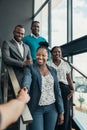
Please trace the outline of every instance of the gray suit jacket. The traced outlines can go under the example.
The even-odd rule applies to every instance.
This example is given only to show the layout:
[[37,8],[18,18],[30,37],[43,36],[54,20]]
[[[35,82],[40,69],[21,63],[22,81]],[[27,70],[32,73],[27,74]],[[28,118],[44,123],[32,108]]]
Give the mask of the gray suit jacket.
[[16,42],[14,42],[16,41],[12,39],[11,41],[4,41],[2,47],[2,57],[4,64],[9,66],[13,67],[14,70],[17,78],[21,86],[21,83],[23,75],[24,67],[23,66],[23,62],[27,60],[31,59],[31,55],[29,47],[25,44],[23,44],[24,49],[24,53],[23,57],[22,57]]

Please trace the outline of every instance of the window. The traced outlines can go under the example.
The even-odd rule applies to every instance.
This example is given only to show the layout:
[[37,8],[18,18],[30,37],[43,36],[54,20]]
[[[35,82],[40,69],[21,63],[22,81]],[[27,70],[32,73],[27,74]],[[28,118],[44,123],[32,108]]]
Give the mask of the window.
[[73,39],[75,39],[85,35],[87,35],[87,25],[86,27],[87,21],[87,12],[86,14],[87,10],[87,1],[85,0],[73,0]]
[[45,39],[46,37],[47,42],[48,40],[48,4],[46,4],[46,5],[42,10],[35,18],[35,20],[39,21],[40,23],[40,33]]
[[56,0],[56,2],[53,0],[52,1],[52,8],[51,6],[52,10],[52,46],[59,45],[61,45],[67,42],[67,0]]
[[34,11],[35,14],[37,11],[42,5],[46,0],[34,0],[35,4]]
[[[78,125],[80,123],[81,128],[87,129],[87,122],[86,124],[87,116],[87,78],[83,77],[82,75],[75,71],[74,70],[74,75],[75,87],[74,100],[73,100],[75,105],[74,114],[75,119],[78,121]],[[78,55],[73,56],[73,63],[81,72],[87,76],[87,71],[86,73],[87,68],[87,64],[85,63],[87,63],[87,59],[86,56],[87,58],[87,53],[83,53]]]

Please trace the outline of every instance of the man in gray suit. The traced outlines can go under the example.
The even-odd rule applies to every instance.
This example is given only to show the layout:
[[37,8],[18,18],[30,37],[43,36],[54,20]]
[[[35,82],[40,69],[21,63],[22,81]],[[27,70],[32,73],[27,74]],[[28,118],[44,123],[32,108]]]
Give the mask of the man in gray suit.
[[8,41],[4,41],[2,47],[2,56],[4,64],[12,67],[13,68],[17,78],[20,85],[21,87],[21,84],[23,76],[24,69],[26,66],[27,65],[32,63],[32,60],[30,51],[29,47],[25,44],[23,44],[22,40],[24,36],[25,32],[25,30],[23,26],[19,25],[17,25],[14,29],[13,33],[14,37],[12,40]]

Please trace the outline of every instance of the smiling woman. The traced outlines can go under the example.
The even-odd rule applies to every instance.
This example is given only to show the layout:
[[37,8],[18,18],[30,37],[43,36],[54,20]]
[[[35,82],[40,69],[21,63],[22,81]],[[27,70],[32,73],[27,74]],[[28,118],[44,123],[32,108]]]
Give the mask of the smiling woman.
[[[63,104],[60,90],[57,78],[57,74],[55,69],[51,67],[46,64],[48,56],[48,52],[46,48],[41,46],[41,47],[38,48],[36,54],[36,63],[31,65],[27,66],[24,73],[23,84],[23,86],[29,87],[30,88],[29,92],[31,99],[29,105],[30,110],[32,114],[33,120],[33,121],[29,126],[29,130],[36,130],[34,129],[41,130],[54,130],[58,118],[58,124],[62,124],[64,120],[63,114],[64,112],[63,108]],[[43,123],[44,121],[44,125]]]
[[58,46],[54,46],[51,51],[52,59],[52,60],[48,62],[48,66],[49,65],[55,68],[57,72],[57,76],[59,80],[59,83],[60,87],[63,100],[64,108],[64,121],[63,125],[59,125],[58,127],[56,124],[56,130],[71,130],[70,117],[70,111],[71,97],[73,96],[74,90],[72,79],[71,80],[70,73],[71,69],[68,63],[64,61],[60,58],[62,58],[62,51],[60,47]]

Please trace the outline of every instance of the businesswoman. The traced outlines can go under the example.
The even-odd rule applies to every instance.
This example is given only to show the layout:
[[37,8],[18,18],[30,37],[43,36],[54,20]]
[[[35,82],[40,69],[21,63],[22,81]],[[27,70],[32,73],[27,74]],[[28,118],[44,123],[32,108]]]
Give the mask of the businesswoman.
[[57,130],[71,130],[70,119],[70,108],[71,100],[70,100],[73,95],[74,90],[73,83],[70,76],[70,72],[71,70],[69,64],[61,59],[62,57],[62,52],[60,47],[58,46],[54,46],[51,51],[52,59],[52,60],[48,62],[48,66],[49,65],[55,68],[57,72],[57,75],[59,82],[60,87],[63,100],[64,108],[64,122],[63,124],[58,126],[57,124],[56,129]]
[[59,87],[56,70],[52,67],[50,67],[46,64],[48,56],[48,52],[46,48],[41,46],[41,47],[38,48],[36,54],[36,63],[31,65],[28,65],[26,69],[25,69],[23,81],[23,87],[25,87],[29,88],[30,99],[29,106],[31,112],[33,117],[33,121],[30,125],[29,123],[29,128],[26,129],[29,130],[54,130],[55,128],[56,122],[61,125],[62,124],[64,120],[63,115],[64,112],[63,105],[60,88]]

